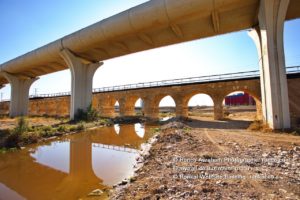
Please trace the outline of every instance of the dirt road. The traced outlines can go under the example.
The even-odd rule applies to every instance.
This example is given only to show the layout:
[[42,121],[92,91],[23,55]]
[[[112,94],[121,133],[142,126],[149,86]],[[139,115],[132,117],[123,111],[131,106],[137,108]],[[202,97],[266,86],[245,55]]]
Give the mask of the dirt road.
[[119,188],[112,198],[117,199],[300,199],[300,137],[281,133],[271,133],[253,132],[246,129],[251,122],[242,120],[216,121],[205,118],[196,117],[185,124],[178,122],[173,122],[163,126],[161,132],[151,150],[149,155],[144,158],[145,162],[144,166],[137,172],[137,176],[128,184]]

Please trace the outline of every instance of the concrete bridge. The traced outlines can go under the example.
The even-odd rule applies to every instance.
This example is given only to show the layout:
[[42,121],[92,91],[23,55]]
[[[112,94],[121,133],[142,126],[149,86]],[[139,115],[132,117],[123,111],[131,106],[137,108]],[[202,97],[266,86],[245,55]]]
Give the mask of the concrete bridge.
[[11,95],[10,116],[26,115],[28,111],[28,94],[30,86],[41,75],[70,68],[72,76],[70,107],[70,116],[72,120],[78,109],[86,109],[92,100],[92,81],[95,71],[102,65],[105,60],[145,50],[183,42],[242,30],[253,29],[248,33],[253,39],[257,47],[260,63],[263,120],[272,128],[290,128],[290,114],[287,84],[285,73],[285,67],[283,37],[284,21],[300,17],[300,0],[171,0],[151,0],[78,31],[28,53],[0,65],[0,86],[9,82],[12,88]]
[[[166,96],[171,96],[175,103],[176,116],[183,118],[188,117],[188,102],[195,94],[207,94],[213,101],[214,105],[214,119],[218,120],[223,118],[223,101],[226,96],[232,92],[243,91],[248,93],[256,100],[257,115],[257,119],[262,119],[262,110],[259,71],[242,72],[216,75],[177,79],[160,81],[99,88],[93,89],[92,105],[99,113],[103,117],[116,117],[118,114],[115,110],[115,103],[119,103],[119,116],[136,116],[135,105],[138,99],[143,100],[143,113],[145,117],[155,120],[159,118],[159,102]],[[70,113],[70,92],[65,93],[49,94],[41,94],[30,97],[29,106],[29,114],[37,116],[47,115],[50,116],[68,116]],[[300,102],[300,93],[298,89],[300,85],[300,66],[287,68],[289,99],[289,106],[291,110],[291,117],[294,123],[299,119],[300,113],[300,108],[297,102]],[[8,114],[9,110],[9,102],[0,102],[0,114]]]

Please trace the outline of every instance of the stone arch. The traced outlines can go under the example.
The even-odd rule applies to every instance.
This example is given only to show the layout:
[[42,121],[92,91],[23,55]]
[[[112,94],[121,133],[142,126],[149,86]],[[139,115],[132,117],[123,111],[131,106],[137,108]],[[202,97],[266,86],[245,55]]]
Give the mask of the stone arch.
[[[172,118],[175,113],[176,115],[176,110],[177,106],[175,98],[170,95],[167,95],[160,99],[159,104],[158,102],[159,112],[159,116],[164,119],[164,118],[169,119],[171,116]],[[168,105],[164,105],[164,103],[167,103]],[[169,105],[171,104],[173,104],[174,105]]]
[[[184,104],[188,109],[187,108],[187,113],[188,115],[189,106],[190,108],[189,103],[193,103],[191,102],[196,99],[193,98],[199,98],[203,99],[205,98],[207,102],[199,102],[195,111],[197,111],[196,110],[200,112],[200,111],[205,108],[201,106],[205,103],[209,104],[205,106],[211,106],[212,108],[212,110],[210,112],[210,109],[206,107],[207,113],[211,112],[212,114],[211,113],[212,117],[214,117],[213,106],[214,108],[214,103],[213,98],[209,93],[202,91],[196,91],[192,93],[188,95],[187,96],[185,100]],[[211,114],[206,114],[209,116]],[[201,107],[198,107],[199,106]]]
[[185,119],[188,118],[188,103],[190,99],[194,96],[198,94],[204,94],[208,95],[211,99],[213,99],[211,95],[206,90],[202,90],[196,89],[198,90],[194,90],[186,92],[181,92],[172,96],[175,102],[176,106],[176,117]]
[[114,116],[120,116],[121,111],[120,110],[121,106],[120,101],[119,99],[115,99],[115,103],[113,104]]
[[135,125],[134,123],[134,128],[136,133],[138,137],[143,138],[144,138],[145,134],[145,129],[144,125],[140,123],[136,123]]
[[114,117],[116,116],[115,107],[116,102],[118,102],[118,99],[116,97],[109,95],[99,95],[97,99],[98,99],[97,103],[98,107],[98,111],[99,111],[101,117]]
[[148,96],[144,98],[144,116],[148,118],[156,120],[159,119],[159,104],[162,99],[167,96],[170,96],[173,100],[175,103],[175,109],[176,107],[176,103],[174,95],[166,94],[158,94],[160,95],[152,96]]
[[136,101],[141,97],[134,95],[130,96],[127,96],[123,98],[120,99],[120,115],[123,116],[135,116],[136,114],[135,109],[135,105]]
[[136,115],[140,116],[144,116],[144,102],[143,97],[138,98],[135,102],[134,107],[136,114]]
[[247,89],[238,89],[234,90],[228,91],[227,92],[224,96],[222,101],[222,105],[224,103],[226,96],[227,96],[233,93],[238,92],[243,92],[249,94],[249,96],[250,96],[254,99],[256,108],[256,119],[258,120],[262,120],[262,109],[261,96],[259,92],[260,91],[254,91]]
[[120,131],[120,124],[114,124],[114,129],[116,134],[119,135]]

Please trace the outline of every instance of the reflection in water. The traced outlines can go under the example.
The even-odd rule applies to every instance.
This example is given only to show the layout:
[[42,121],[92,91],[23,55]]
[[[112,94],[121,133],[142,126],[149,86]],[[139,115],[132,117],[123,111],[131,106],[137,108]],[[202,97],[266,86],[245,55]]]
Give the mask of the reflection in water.
[[48,145],[45,145],[37,147],[34,152],[34,153],[29,154],[39,163],[57,170],[59,170],[66,173],[69,173],[69,154],[70,144],[69,140],[64,140],[66,141],[57,141],[53,142]]
[[118,135],[120,132],[120,125],[119,124],[115,124],[114,127],[115,130]]
[[6,200],[6,199],[8,200],[21,199],[25,199],[16,192],[5,186],[4,184],[0,183],[0,199],[3,200],[1,199]]
[[172,118],[172,116],[166,116],[168,117],[164,117],[159,120],[161,121],[166,121]]
[[152,136],[152,132],[149,126],[135,125],[119,125],[119,134],[117,134],[114,127],[106,127],[87,131],[79,134],[75,134],[67,137],[62,140],[47,143],[40,146],[31,146],[30,150],[25,149],[20,151],[0,155],[0,199],[70,199],[87,198],[87,194],[96,189],[104,189],[113,185],[119,182],[133,173],[133,166],[136,162],[137,152],[141,145]]
[[135,131],[138,136],[142,138],[144,137],[145,132],[144,125],[139,123],[138,123],[136,124],[135,125]]

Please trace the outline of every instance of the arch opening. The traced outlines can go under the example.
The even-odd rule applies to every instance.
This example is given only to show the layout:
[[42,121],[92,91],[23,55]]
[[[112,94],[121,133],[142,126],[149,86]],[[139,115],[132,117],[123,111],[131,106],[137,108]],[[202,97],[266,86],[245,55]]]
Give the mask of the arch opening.
[[140,123],[136,123],[135,125],[134,123],[134,128],[137,135],[141,138],[143,138],[145,134],[145,129],[144,125]]
[[119,101],[116,100],[115,104],[114,105],[114,115],[116,116],[120,116],[120,106]]
[[261,103],[258,97],[249,93],[248,91],[234,91],[225,96],[223,100],[223,114],[224,118],[235,120],[248,120],[250,121],[259,120],[262,118],[261,109]]
[[138,98],[135,103],[134,107],[136,115],[139,116],[144,116],[144,101],[140,98]]
[[120,125],[118,124],[114,124],[114,129],[117,135],[118,134],[119,136],[120,130]]
[[173,98],[169,95],[164,97],[159,101],[159,103],[158,108],[159,106],[159,118],[163,121],[164,121],[176,116],[176,104]]
[[214,117],[214,103],[212,99],[209,95],[202,93],[198,93],[189,98],[187,105],[188,105],[188,116],[194,118],[209,118],[213,119]]

